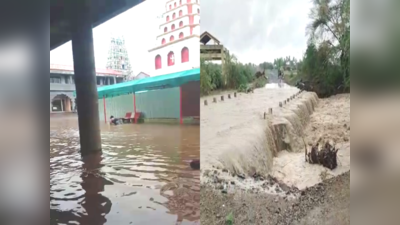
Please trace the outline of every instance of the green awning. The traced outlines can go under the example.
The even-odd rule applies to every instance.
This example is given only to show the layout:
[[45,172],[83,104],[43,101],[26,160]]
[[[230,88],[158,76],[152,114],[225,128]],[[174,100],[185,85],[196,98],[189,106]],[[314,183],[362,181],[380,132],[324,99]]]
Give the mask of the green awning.
[[[167,88],[178,87],[188,82],[193,81],[200,81],[200,68],[196,68],[198,69],[193,69],[174,73],[170,74],[151,77],[121,83],[100,87],[97,88],[99,98],[103,98],[103,96],[115,96],[127,94],[142,91],[153,90]],[[74,92],[74,96],[77,94]]]

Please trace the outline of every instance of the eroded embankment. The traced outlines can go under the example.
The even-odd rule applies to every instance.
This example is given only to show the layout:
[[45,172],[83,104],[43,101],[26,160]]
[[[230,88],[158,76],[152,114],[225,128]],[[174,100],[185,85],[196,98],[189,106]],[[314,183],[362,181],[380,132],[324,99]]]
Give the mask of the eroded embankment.
[[[256,184],[250,184],[258,181],[251,181],[247,182],[244,178],[248,178],[260,176],[266,176],[270,173],[273,166],[273,157],[283,150],[294,151],[299,151],[304,148],[304,143],[302,137],[302,133],[318,103],[318,97],[313,93],[302,93],[298,95],[299,90],[296,88],[283,88],[274,90],[262,89],[257,89],[254,94],[243,95],[232,101],[226,101],[222,104],[232,104],[229,106],[220,107],[219,110],[228,109],[224,115],[215,115],[217,116],[228,117],[232,116],[232,120],[226,120],[226,118],[221,118],[225,123],[219,125],[224,126],[228,129],[222,129],[216,124],[209,124],[206,115],[211,111],[215,112],[218,108],[214,110],[210,107],[206,109],[202,108],[201,137],[202,183],[216,184],[220,184],[222,180],[228,183],[233,182],[246,189],[250,186],[260,186]],[[220,142],[215,144],[219,147],[210,151],[206,136],[210,137],[211,130],[208,132],[202,133],[211,126],[220,131],[215,133],[214,138]],[[268,107],[272,108],[272,115],[268,114],[264,120],[263,113],[268,111]],[[288,99],[291,100],[284,104],[283,101]],[[279,107],[279,102],[282,102],[283,107]],[[242,108],[238,113],[238,107]],[[203,113],[203,109],[209,112]],[[292,99],[295,94],[296,98]]]
[[[323,179],[342,174],[350,169],[350,145],[349,141],[350,131],[350,99],[348,95],[335,96],[327,99],[318,100],[317,96],[313,93],[303,92],[295,99],[284,105],[273,110],[273,114],[268,116],[267,120],[259,119],[258,124],[248,123],[259,129],[241,129],[245,134],[241,145],[231,147],[231,151],[222,152],[217,159],[220,164],[215,164],[212,168],[203,170],[202,183],[206,183],[221,189],[241,189],[286,195],[289,190],[303,189],[318,183]],[[338,157],[339,167],[331,171],[319,165],[312,165],[305,162],[304,151],[305,145],[315,144],[318,139],[331,141],[339,148]],[[225,143],[227,147],[231,143]]]
[[301,93],[298,97],[286,103],[283,103],[283,107],[274,109],[272,114],[266,115],[266,118],[260,118],[254,121],[250,122],[233,133],[237,134],[240,141],[237,145],[228,144],[232,150],[226,151],[219,155],[218,161],[221,163],[221,169],[228,172],[233,176],[253,177],[259,175],[266,176],[271,170],[273,166],[273,158],[277,156],[282,150],[293,151],[298,151],[302,148],[304,150],[303,131],[309,120],[311,115],[315,108],[318,102],[318,97],[313,93]]
[[[302,93],[298,98],[281,108],[274,109],[273,114],[269,119],[269,140],[276,139],[286,144],[289,151],[273,142],[269,142],[272,147],[271,155],[275,154],[269,175],[265,176],[258,174],[252,177],[245,175],[234,175],[226,169],[215,169],[207,170],[207,179],[202,179],[201,194],[201,212],[209,212],[205,218],[201,217],[201,222],[207,224],[220,224],[225,222],[225,216],[231,213],[234,217],[234,222],[240,224],[348,224],[350,218],[348,212],[350,203],[349,199],[350,167],[350,95],[339,95],[324,99],[318,99],[311,97],[312,93]],[[338,155],[338,167],[331,171],[319,165],[312,165],[305,162],[304,153],[304,143],[302,135],[306,144],[313,144],[321,138],[333,142],[339,150]],[[274,128],[280,124],[282,132],[274,132]],[[306,100],[310,98],[316,100]]]
[[[248,94],[238,93],[236,98],[231,92],[231,100],[226,95],[224,101],[220,100],[220,96],[210,96],[201,99],[201,155],[201,164],[202,172],[216,168],[227,169],[241,173],[248,173],[254,166],[263,172],[267,173],[272,164],[272,157],[268,156],[273,152],[268,149],[268,141],[266,133],[270,133],[267,121],[263,119],[263,113],[268,111],[268,107],[274,108],[274,113],[280,102],[299,92],[298,88],[283,88],[274,90],[264,89],[257,89],[252,93]],[[203,104],[204,100],[208,100],[208,105]],[[211,102],[213,98],[217,99],[216,103]]]
[[319,140],[328,141],[334,144],[339,150],[337,154],[338,166],[335,170],[329,170],[319,165],[313,165],[305,163],[304,154],[304,145],[301,140],[293,141],[294,145],[299,146],[300,152],[291,152],[283,151],[278,153],[277,157],[274,158],[274,164],[271,171],[271,175],[288,185],[297,187],[301,189],[317,184],[323,179],[339,175],[350,170],[350,94],[343,94],[324,99],[320,99],[317,107],[310,118],[309,124],[305,126],[302,135],[307,145],[315,144]]

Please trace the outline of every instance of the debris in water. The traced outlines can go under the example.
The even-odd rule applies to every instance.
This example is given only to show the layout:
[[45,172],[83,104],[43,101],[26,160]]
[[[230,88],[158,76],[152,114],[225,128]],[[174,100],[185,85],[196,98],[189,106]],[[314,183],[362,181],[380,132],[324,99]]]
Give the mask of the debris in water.
[[227,186],[225,183],[223,186],[222,192],[223,194],[227,194]]
[[240,179],[245,179],[245,175],[241,174],[237,174],[237,177],[242,178]]
[[200,160],[192,160],[190,163],[190,167],[195,170],[199,170],[200,168]]
[[307,148],[305,149],[306,157],[306,162],[310,163],[311,164],[319,164],[331,170],[335,169],[337,166],[337,155],[338,149],[337,149],[332,145],[328,142],[326,142],[322,149],[319,149],[319,142],[316,143],[318,144],[313,145],[310,152],[307,152]]

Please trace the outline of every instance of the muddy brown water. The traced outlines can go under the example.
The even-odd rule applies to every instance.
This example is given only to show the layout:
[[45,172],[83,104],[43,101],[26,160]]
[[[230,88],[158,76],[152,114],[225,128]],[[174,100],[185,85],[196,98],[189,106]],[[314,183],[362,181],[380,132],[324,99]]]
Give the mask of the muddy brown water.
[[79,152],[79,134],[77,118],[76,114],[53,115],[50,119],[50,200],[51,224],[199,224],[200,173],[191,169],[189,165],[190,160],[200,158],[200,126],[159,125],[151,124],[126,124],[118,126],[111,126],[101,123],[101,134],[103,150],[102,154],[82,158]]

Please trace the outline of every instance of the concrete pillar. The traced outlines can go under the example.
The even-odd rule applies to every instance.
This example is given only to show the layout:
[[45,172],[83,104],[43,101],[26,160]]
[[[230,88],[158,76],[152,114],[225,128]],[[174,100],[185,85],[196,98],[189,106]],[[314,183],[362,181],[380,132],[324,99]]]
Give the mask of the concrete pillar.
[[81,149],[81,154],[84,155],[101,151],[101,143],[99,117],[98,106],[98,97],[96,81],[95,65],[93,39],[91,20],[90,0],[81,0],[79,1],[73,1],[72,5],[74,10],[70,12],[71,24],[72,47],[73,53],[74,67],[75,77],[76,95],[79,100],[77,101],[79,130]]
[[65,112],[71,112],[71,101],[69,98],[64,100],[65,104]]
[[61,104],[61,112],[65,111],[64,110],[64,103],[63,99],[60,99],[60,104],[61,102],[60,106]]
[[74,100],[71,99],[71,111],[74,111],[75,109],[75,104]]
[[114,84],[116,84],[116,77],[114,75],[113,80]]

